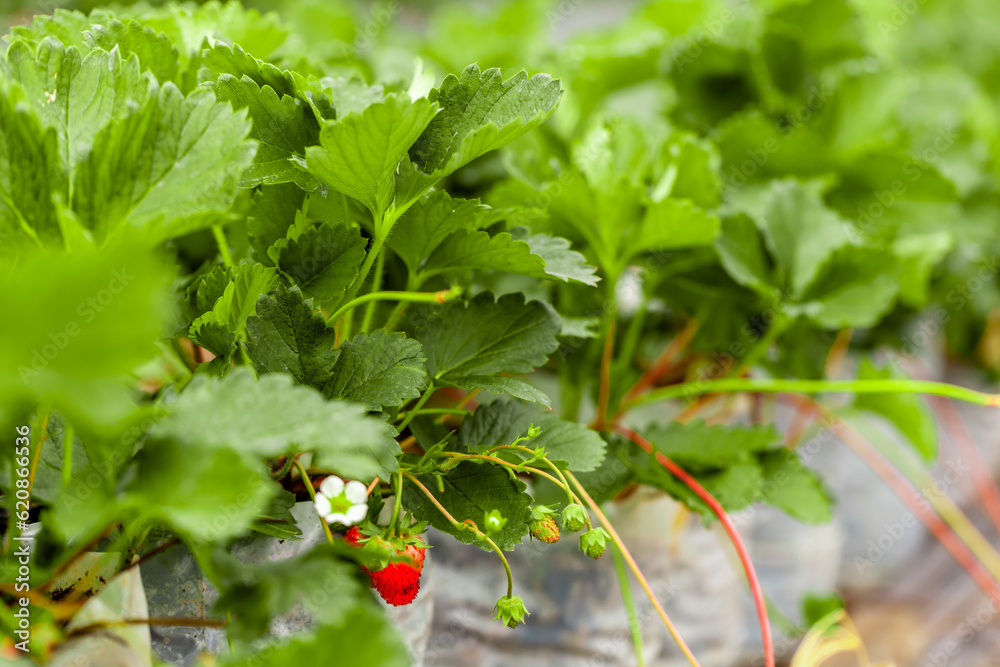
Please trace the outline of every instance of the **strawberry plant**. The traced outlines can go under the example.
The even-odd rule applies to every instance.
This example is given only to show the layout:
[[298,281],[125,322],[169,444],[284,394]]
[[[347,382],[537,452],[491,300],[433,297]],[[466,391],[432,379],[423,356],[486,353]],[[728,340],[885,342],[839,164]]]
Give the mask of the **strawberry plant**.
[[[613,27],[556,41],[546,33],[576,9],[516,1],[485,15],[462,7],[435,8],[422,32],[388,15],[307,0],[264,13],[234,3],[57,10],[10,29],[0,63],[0,421],[11,442],[0,453],[0,487],[5,505],[2,574],[4,657],[29,661],[66,660],[113,635],[136,664],[154,664],[150,642],[129,629],[163,626],[222,628],[229,646],[204,664],[247,665],[290,665],[337,650],[372,665],[409,664],[412,657],[374,593],[392,608],[418,603],[435,533],[496,555],[496,581],[505,583],[492,619],[513,629],[533,621],[507,557],[525,543],[574,542],[580,556],[622,563],[623,598],[633,617],[626,566],[691,665],[699,664],[602,507],[644,485],[667,494],[732,540],[757,610],[765,664],[776,664],[771,622],[787,621],[767,599],[731,514],[765,503],[806,524],[831,520],[834,498],[796,449],[814,423],[834,431],[906,498],[912,485],[929,490],[938,430],[921,393],[997,407],[998,396],[908,376],[899,358],[921,351],[912,332],[955,296],[966,301],[942,323],[953,349],[996,369],[993,285],[975,298],[959,289],[997,236],[982,229],[998,210],[991,152],[997,139],[986,55],[965,66],[956,140],[937,140],[933,128],[951,113],[928,90],[947,95],[949,71],[911,86],[929,56],[886,33],[875,39],[878,12],[845,2],[747,3],[653,1],[639,5]],[[218,595],[202,616],[155,617],[121,601],[153,558],[185,548]],[[931,493],[917,514],[990,596],[1000,591],[1000,568],[981,535],[949,502]],[[312,528],[325,540],[284,559],[245,563],[233,546],[254,540],[299,541]],[[875,418],[913,446],[888,460],[867,442]],[[288,637],[273,630],[273,619],[303,608],[311,624]],[[845,621],[838,603],[814,619],[822,629]],[[775,406],[792,401],[793,424],[779,423]],[[978,479],[984,498],[997,494],[988,477]],[[643,661],[641,632],[632,631],[638,663]]]

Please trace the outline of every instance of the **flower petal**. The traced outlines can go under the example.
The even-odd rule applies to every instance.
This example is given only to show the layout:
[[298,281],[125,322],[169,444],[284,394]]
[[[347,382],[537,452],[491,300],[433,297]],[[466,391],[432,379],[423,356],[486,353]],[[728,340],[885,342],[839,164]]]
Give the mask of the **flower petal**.
[[325,516],[330,513],[332,509],[330,501],[328,497],[321,493],[316,495],[314,503],[317,513],[321,516]]
[[357,504],[359,505],[354,505],[347,510],[346,515],[348,521],[344,523],[354,524],[360,522],[367,516],[368,506],[363,504]]
[[347,515],[343,513],[332,512],[325,516],[326,521],[329,523],[340,523],[346,525],[350,525]]
[[343,493],[345,486],[344,481],[340,478],[334,475],[330,475],[324,479],[320,486],[320,492],[332,499],[338,497]]
[[367,499],[367,488],[361,481],[353,480],[346,484],[345,495],[348,501],[353,504],[366,503]]

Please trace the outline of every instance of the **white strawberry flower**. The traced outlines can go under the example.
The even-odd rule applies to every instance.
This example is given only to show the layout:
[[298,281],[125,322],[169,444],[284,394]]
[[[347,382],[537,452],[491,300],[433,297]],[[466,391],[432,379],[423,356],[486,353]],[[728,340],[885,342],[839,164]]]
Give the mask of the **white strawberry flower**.
[[317,513],[329,523],[339,523],[345,525],[353,525],[364,519],[367,514],[367,488],[362,482],[354,480],[347,482],[337,476],[331,475],[324,479],[315,498],[315,505]]

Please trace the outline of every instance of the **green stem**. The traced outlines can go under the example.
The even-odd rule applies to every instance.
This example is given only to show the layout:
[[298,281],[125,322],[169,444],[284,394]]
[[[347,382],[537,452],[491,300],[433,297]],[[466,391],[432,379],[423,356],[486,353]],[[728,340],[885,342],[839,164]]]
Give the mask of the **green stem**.
[[401,413],[397,416],[397,420],[407,418],[412,413],[417,412],[415,416],[428,415],[449,415],[466,416],[470,415],[472,411],[463,409],[453,408],[427,408],[414,411],[413,410]]
[[[384,271],[384,267],[386,252],[380,252],[375,265],[375,271],[373,276],[371,288],[369,293],[378,293],[382,283]],[[375,313],[376,300],[369,300],[362,323],[361,331],[368,332]]]
[[289,455],[281,468],[277,472],[273,474],[273,479],[280,480],[284,478],[288,473],[296,460],[297,455]]
[[221,225],[213,225],[211,229],[219,250],[223,263],[226,267],[230,267],[234,265],[233,259],[224,233]]
[[63,449],[62,478],[62,485],[67,488],[71,482],[72,474],[72,466],[74,430],[70,422],[64,416]]
[[597,517],[610,536],[614,544],[620,551],[628,566],[658,613],[665,626],[679,648],[692,667],[700,667],[699,663],[682,638],[670,619],[665,610],[655,596],[645,577],[614,527],[600,508],[576,477],[571,472],[567,472],[566,476],[576,488],[579,494]]
[[251,361],[242,343],[238,342],[236,343],[237,350],[237,355],[240,359],[241,365],[248,367],[255,377],[257,377],[257,372],[255,367]]
[[435,388],[433,381],[430,381],[426,389],[414,407],[414,408],[407,412],[407,415],[397,428],[398,432],[402,433],[405,428],[412,420],[416,416],[420,413],[421,409],[433,393]]
[[327,319],[327,325],[333,325],[336,321],[356,307],[365,303],[381,300],[392,300],[402,302],[437,303],[445,303],[454,299],[461,295],[462,289],[456,286],[448,290],[433,292],[383,291],[369,293],[353,299],[340,307]]
[[[582,501],[567,487],[562,487],[563,483],[557,478],[541,469],[529,466],[525,464],[515,464],[494,456],[479,454],[466,454],[454,452],[442,452],[440,456],[450,458],[451,460],[459,462],[470,459],[485,460],[510,469],[515,472],[526,473],[545,478],[558,487],[566,489],[571,501],[583,505]],[[591,526],[589,517],[586,518],[587,526]]]
[[[554,471],[561,481],[564,489],[568,497],[571,504],[574,503],[583,504],[580,500],[573,492],[566,478],[557,466],[545,457],[541,457],[539,460],[543,461]],[[516,449],[524,451],[535,456],[535,451],[520,445],[502,445],[491,449],[487,453],[489,454],[498,449]],[[588,528],[591,527],[589,515],[587,521]]]
[[[296,455],[294,463],[301,476],[311,500],[315,503],[315,499],[316,495],[310,479],[303,465],[298,460]],[[317,513],[317,516],[322,526],[328,540],[331,544],[335,542],[329,527],[325,519]]]
[[390,531],[389,536],[392,537],[397,534],[400,517],[402,494],[402,472],[398,472],[396,476],[394,487],[394,493],[395,495],[393,512],[389,523]]
[[349,303],[356,297],[358,292],[365,281],[373,265],[381,252],[384,243],[387,236],[387,232],[380,232],[380,224],[376,224],[376,229],[371,248],[367,254],[363,263],[356,277],[342,299],[341,303]]
[[669,399],[690,397],[704,394],[745,392],[814,394],[831,393],[875,394],[892,393],[922,394],[941,396],[983,406],[1000,407],[1000,394],[989,394],[946,383],[906,379],[825,380],[751,378],[730,378],[715,380],[695,381],[655,390],[630,402],[627,407],[632,408]]
[[640,341],[643,328],[647,318],[648,312],[645,301],[642,305],[636,312],[631,319],[622,342],[621,348],[614,365],[616,372],[615,374],[621,377],[625,375],[625,371],[631,366],[634,355]]
[[624,604],[628,618],[630,632],[635,652],[637,667],[645,667],[642,635],[637,612],[631,590],[624,559],[616,545],[610,550],[612,555]]
[[405,476],[416,486],[417,486],[442,514],[449,523],[458,531],[470,530],[480,539],[486,541],[498,556],[504,566],[508,581],[507,598],[512,597],[513,578],[508,562],[502,551],[492,540],[476,527],[474,523],[468,522],[460,523],[451,515],[437,499],[415,476],[410,473],[400,473]]
[[792,320],[783,314],[778,314],[765,333],[754,345],[747,353],[740,362],[739,369],[749,368],[758,362],[762,356],[763,357],[774,342],[780,335],[786,331]]
[[[353,308],[346,311],[342,319],[342,323],[339,341],[350,340],[352,333],[354,316],[355,312]],[[336,322],[336,320],[328,321],[330,323]]]
[[225,614],[225,618],[227,638],[228,647],[231,654],[235,652],[235,645],[234,640],[232,636],[230,625],[232,620],[231,612],[226,610]]
[[[402,301],[394,310],[386,324],[385,328],[391,331],[395,328],[405,311],[407,303]],[[406,289],[407,292],[417,292],[422,284],[416,280],[414,274],[408,274]]]
[[504,566],[507,578],[507,592],[506,597],[511,598],[513,595],[513,582],[512,573],[507,560],[501,549],[494,543],[492,539],[485,535],[480,533],[481,538],[488,543],[498,556]]

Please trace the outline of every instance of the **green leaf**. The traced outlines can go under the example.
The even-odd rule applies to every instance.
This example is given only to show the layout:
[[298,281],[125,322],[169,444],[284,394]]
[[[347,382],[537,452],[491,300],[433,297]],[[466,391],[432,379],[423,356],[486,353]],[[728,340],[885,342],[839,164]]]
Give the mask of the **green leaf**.
[[480,386],[482,377],[504,372],[526,373],[545,363],[547,356],[558,348],[559,318],[549,306],[540,302],[525,303],[523,295],[516,294],[506,295],[495,301],[492,294],[484,293],[468,302],[452,302],[444,307],[419,309],[412,317],[418,324],[415,333],[423,345],[428,371],[435,380],[462,388]]
[[296,498],[294,494],[281,488],[275,496],[265,511],[254,522],[251,526],[252,530],[261,534],[294,541],[302,539],[302,532],[291,512],[296,502]]
[[361,333],[341,345],[339,357],[329,380],[323,388],[323,393],[329,398],[341,398],[365,404],[372,410],[381,410],[387,406],[401,406],[410,399],[418,397],[426,382],[425,358],[422,352],[420,343],[399,332],[389,333],[382,328],[369,334]]
[[[515,239],[510,233],[502,232],[491,236],[485,231],[458,230],[446,238],[427,260],[419,274],[419,283],[434,275],[457,270],[493,270],[545,279],[557,278],[570,282],[570,275],[580,282],[590,285],[596,285],[595,269],[587,265],[582,255],[569,250],[569,241],[541,235],[530,237],[537,248],[544,249],[555,264],[551,273],[546,259],[533,252],[534,248],[525,240]],[[525,232],[521,231],[518,235],[525,237]]]
[[21,89],[12,85],[0,88],[0,236],[5,247],[34,244],[36,239],[43,242],[55,242],[61,239],[59,217],[52,194],[66,192],[67,181],[60,156],[59,143],[55,129],[43,127],[36,116],[29,112]]
[[242,176],[240,186],[245,188],[257,186],[293,182],[308,190],[319,189],[319,183],[290,159],[294,156],[304,157],[307,146],[317,143],[319,128],[316,119],[308,105],[296,98],[286,95],[280,96],[269,86],[260,87],[253,79],[245,75],[240,79],[223,73],[215,84],[216,97],[221,101],[230,103],[235,112],[246,107],[253,124],[250,136],[260,143],[253,163]]
[[[231,278],[222,295],[212,306],[212,310],[199,317],[192,325],[192,332],[207,331],[206,326],[210,324],[217,325],[211,329],[228,332],[238,340],[244,340],[247,319],[255,313],[258,297],[272,290],[278,283],[278,276],[273,268],[254,263],[244,263],[231,268]],[[215,278],[206,290],[219,288]]]
[[437,107],[423,98],[413,102],[401,95],[390,95],[382,102],[369,106],[361,113],[350,114],[336,121],[325,123],[320,132],[320,146],[312,146],[307,149],[306,165],[310,172],[334,189],[363,203],[371,213],[376,223],[380,223],[384,212],[392,202],[395,190],[395,174],[400,161],[437,112]]
[[179,63],[179,54],[177,48],[173,46],[167,36],[152,29],[133,19],[126,19],[122,21],[112,19],[103,23],[90,25],[85,33],[85,42],[92,48],[110,52],[115,46],[126,59],[134,55],[138,60],[141,69],[150,72],[155,79],[162,84],[168,81],[178,83]]
[[220,364],[223,368],[216,369],[221,373],[229,364],[236,349],[236,335],[228,329],[226,325],[215,319],[214,315],[210,312],[207,317],[200,318],[193,323],[188,336],[199,346],[204,348],[221,359]]
[[240,564],[234,567],[235,572],[220,582],[220,596],[213,608],[215,614],[231,613],[232,619],[228,630],[236,640],[251,641],[267,633],[273,620],[297,607],[318,626],[343,622],[368,597],[357,575],[357,565],[341,558],[328,545],[322,545],[297,557],[251,564]]
[[504,82],[499,69],[480,70],[477,64],[467,66],[460,76],[447,75],[439,88],[430,91],[428,99],[440,106],[442,112],[433,119],[409,151],[410,161],[423,172],[439,179],[483,154],[507,144],[542,122],[552,113],[562,94],[559,82],[544,74],[529,77],[523,70]]
[[[381,610],[366,605],[353,607],[341,623],[324,625],[315,630],[315,634],[304,638],[294,635],[282,644],[269,646],[267,654],[268,666],[273,667],[301,667],[332,647],[336,647],[338,652],[348,655],[359,664],[375,667],[408,667],[411,663],[410,655],[395,626]],[[226,667],[253,667],[260,664],[261,653],[255,651],[247,655],[223,658],[220,664]]]
[[490,207],[480,205],[479,200],[454,199],[443,191],[437,189],[416,202],[399,218],[386,242],[389,248],[399,256],[407,266],[410,275],[415,275],[432,252],[450,235],[457,230],[477,230],[495,221],[490,216]]
[[[881,415],[892,423],[912,444],[921,457],[928,463],[936,459],[938,448],[938,430],[935,418],[924,399],[916,394],[860,394],[855,397],[854,407]],[[898,372],[894,372],[892,367],[877,368],[869,358],[862,361],[857,378],[864,380],[906,377]]]
[[321,390],[332,374],[341,351],[336,349],[336,331],[327,327],[322,316],[314,312],[312,302],[304,299],[298,287],[286,288],[280,284],[272,295],[260,295],[257,301],[257,315],[247,319],[247,337],[246,350],[258,374],[277,372],[288,372],[298,382]]
[[228,286],[234,279],[234,267],[219,265],[200,278],[193,287],[195,312],[200,315],[212,310],[215,304],[224,294]]
[[845,609],[845,604],[840,595],[834,592],[827,593],[811,593],[806,595],[801,602],[801,615],[807,625],[811,627],[832,613]]
[[724,467],[751,461],[756,454],[781,445],[782,437],[772,426],[709,426],[699,419],[685,424],[674,422],[650,428],[645,435],[656,448],[683,468],[696,471]]
[[900,266],[897,259],[887,252],[864,247],[849,246],[841,249],[833,257],[808,294],[804,296],[802,310],[811,321],[827,329],[863,328],[873,327],[891,308],[900,290],[899,275]]
[[[51,506],[59,504],[63,495],[62,472],[65,448],[64,432],[65,420],[59,413],[54,411],[50,416],[46,430],[47,437],[40,452],[31,490],[32,498]],[[88,476],[100,475],[100,471],[90,459],[87,449],[78,435],[74,438],[74,445],[72,449],[72,485],[85,484]],[[15,494],[15,487],[11,484],[12,478],[9,468],[0,483],[6,493]],[[97,481],[101,477],[91,477],[91,481]]]
[[832,518],[832,501],[818,477],[811,471],[803,466],[794,453],[784,449],[780,449],[762,455],[760,460],[764,470],[765,482],[761,498],[769,504],[779,508],[798,520],[809,523],[824,523]]
[[498,375],[470,375],[461,377],[460,380],[454,381],[454,385],[469,390],[477,389],[499,395],[508,395],[516,398],[538,403],[546,407],[551,407],[551,399],[543,391],[528,383],[514,378]]
[[[540,435],[527,441],[521,442],[519,446],[544,449],[548,459],[571,471],[582,472],[592,471],[600,465],[605,456],[606,444],[598,433],[579,423],[562,420],[554,413],[542,411],[538,406],[509,401],[498,401],[484,405],[480,405],[472,415],[464,420],[458,435],[458,443],[469,447],[470,451],[482,452],[495,446],[512,444],[517,438],[524,437],[531,426],[540,427]],[[530,458],[526,452],[515,450],[504,450],[503,455],[513,461]]]
[[122,225],[140,228],[153,242],[189,233],[216,223],[218,214],[227,210],[234,199],[238,177],[253,159],[254,147],[246,138],[251,127],[243,112],[234,113],[229,107],[216,101],[210,90],[198,89],[185,98],[173,84],[169,83],[142,105],[98,134],[94,149],[79,165],[74,183],[74,207],[84,225],[102,237]]
[[248,369],[236,367],[223,379],[195,378],[169,407],[171,414],[152,429],[156,437],[176,442],[188,447],[208,450],[226,448],[244,453],[272,458],[301,451],[315,452],[314,465],[322,469],[332,470],[349,479],[372,480],[376,475],[385,478],[395,469],[399,446],[391,436],[391,427],[373,417],[369,417],[364,406],[344,401],[326,401],[318,391],[295,383],[290,374],[268,373],[255,380]]
[[[696,480],[720,503],[727,512],[738,511],[747,507],[760,495],[764,480],[764,474],[761,467],[755,459],[747,462],[737,463],[718,473],[699,475]],[[705,505],[702,514],[706,515],[712,511]],[[700,506],[704,504],[699,497],[695,500]]]
[[[722,506],[725,511],[738,511],[748,506],[759,496],[764,477],[761,466],[756,459],[752,458],[724,468],[696,473],[692,475]],[[712,509],[693,491],[684,483],[661,466],[652,454],[637,460],[627,460],[624,464],[633,471],[634,481],[663,490],[699,514],[706,525],[717,519]]]
[[289,229],[295,222],[303,207],[307,194],[298,186],[291,184],[259,187],[254,194],[252,205],[248,217],[248,232],[254,259],[270,266],[274,264],[268,253],[268,249],[285,237]]
[[768,17],[769,26],[777,27],[790,34],[800,41],[805,49],[804,55],[811,69],[849,59],[862,58],[868,54],[864,47],[865,41],[864,26],[855,9],[848,0],[833,0],[815,1],[783,6]]
[[709,245],[718,236],[720,224],[718,218],[709,214],[689,200],[684,200],[669,198],[649,206],[638,228],[631,235],[631,241],[627,247],[632,257],[646,251]]
[[752,220],[745,215],[740,214],[734,217],[725,219],[722,226],[722,234],[713,242],[716,252],[723,267],[736,282],[774,300],[777,296],[777,291],[772,285],[769,261],[760,242],[760,235]]
[[525,227],[516,227],[510,230],[511,235],[514,240],[522,240],[527,243],[532,254],[541,258],[545,263],[545,274],[549,277],[560,279],[566,282],[577,282],[591,286],[595,286],[600,279],[596,274],[596,268],[586,263],[586,259],[579,253],[571,249],[571,243],[566,239],[545,234],[531,234],[529,229]]
[[816,187],[791,180],[784,180],[772,183],[766,196],[762,213],[758,221],[769,249],[775,259],[781,280],[788,288],[792,298],[799,299],[812,284],[825,264],[837,249],[848,243],[850,229],[846,222],[825,206]]
[[122,120],[137,105],[143,106],[155,94],[156,84],[141,73],[138,59],[123,60],[119,51],[93,50],[83,59],[75,48],[67,48],[50,36],[38,44],[37,51],[25,42],[15,41],[7,52],[11,78],[21,84],[29,101],[45,126],[56,128],[62,160],[72,175],[75,165],[84,160],[93,148],[100,148],[103,142],[98,135],[109,122]]
[[[531,519],[531,496],[525,493],[526,485],[510,475],[506,469],[498,465],[467,462],[460,464],[442,476],[444,492],[438,492],[438,484],[432,475],[420,476],[420,481],[435,497],[440,504],[460,523],[466,520],[473,520],[481,530],[484,514],[497,509],[508,522],[491,538],[501,550],[508,551],[514,549],[528,532],[528,524]],[[404,482],[404,504],[418,521],[427,521],[434,527],[453,536],[462,543],[473,544],[487,551],[492,550],[486,542],[478,540],[472,532],[465,530],[456,530],[424,493],[411,483]]]
[[359,268],[365,257],[366,240],[362,237],[358,229],[342,225],[324,224],[306,230],[295,238],[290,238],[279,251],[278,265],[282,272],[295,282],[305,293],[323,303],[342,296],[357,275]]
[[255,58],[243,50],[239,44],[228,45],[218,44],[202,53],[202,64],[214,73],[229,75],[240,80],[247,78],[253,81],[260,88],[268,87],[280,97],[296,95],[297,91],[294,78],[290,72],[282,70],[271,64]]
[[100,249],[82,247],[72,252],[23,252],[16,262],[0,262],[0,311],[13,326],[0,327],[0,397],[21,402],[27,397],[50,400],[80,429],[84,424],[109,426],[117,423],[135,409],[127,376],[139,365],[156,356],[155,342],[159,339],[170,308],[169,287],[173,272],[162,256],[150,250],[127,245],[110,244]]
[[139,513],[141,519],[163,521],[180,534],[201,540],[223,540],[240,535],[249,529],[255,517],[263,512],[279,488],[260,461],[252,461],[235,447],[202,447],[194,452],[189,443],[179,439],[173,442],[148,443],[139,458],[138,474],[126,491],[125,504]]
[[[90,24],[87,15],[82,12],[56,8],[52,14],[37,14],[32,17],[31,25],[14,25],[10,27],[10,35],[11,41],[18,40],[23,41],[34,47],[47,37],[52,37],[66,46],[74,46],[81,49],[85,46],[86,32]],[[95,18],[99,16],[101,12],[94,12]]]

